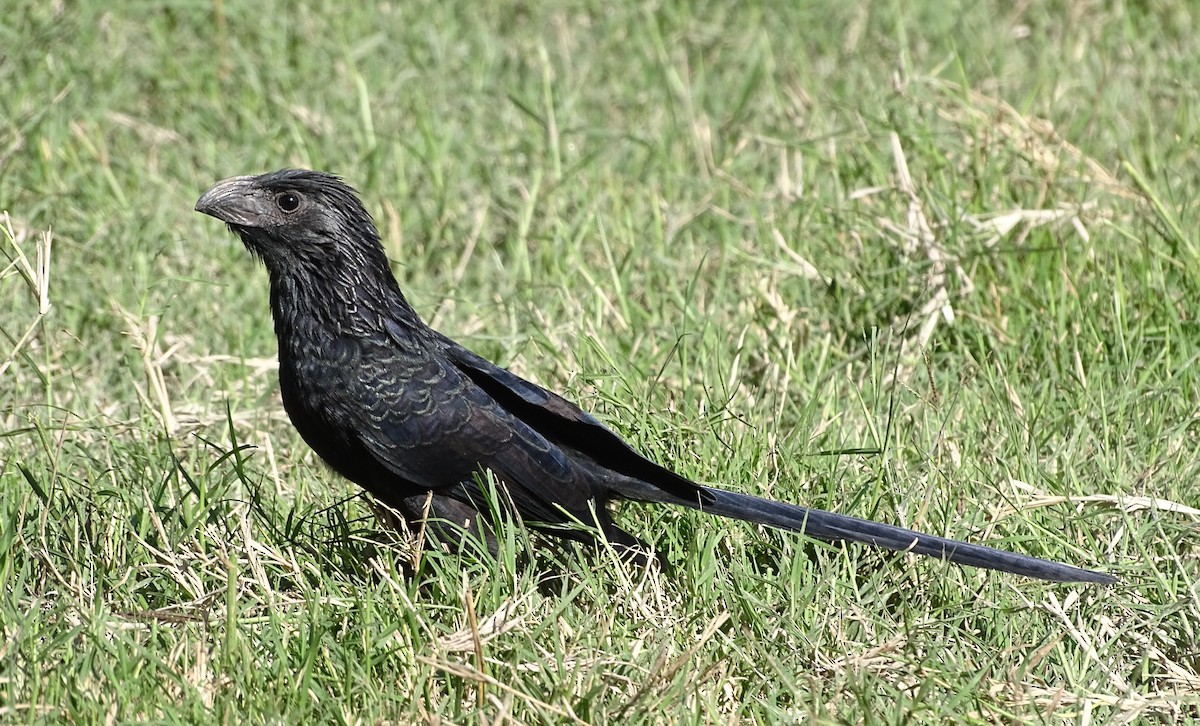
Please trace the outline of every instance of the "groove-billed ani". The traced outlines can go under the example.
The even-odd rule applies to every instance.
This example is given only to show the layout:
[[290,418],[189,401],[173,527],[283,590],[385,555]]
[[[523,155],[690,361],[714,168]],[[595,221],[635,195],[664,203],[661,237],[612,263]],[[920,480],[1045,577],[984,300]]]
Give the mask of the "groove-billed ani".
[[847,516],[754,497],[694,483],[641,456],[608,428],[567,400],[494,365],[427,326],[407,302],[390,269],[373,221],[353,190],[336,177],[314,171],[284,170],[259,176],[242,176],[219,182],[201,196],[195,209],[225,222],[269,271],[271,305],[279,349],[279,374],[284,406],[302,437],[332,468],[413,520],[445,520],[472,527],[482,506],[481,473],[490,469],[502,486],[507,502],[523,520],[574,538],[593,538],[586,530],[561,526],[581,522],[595,525],[608,541],[634,558],[644,557],[646,545],[613,524],[607,504],[619,499],[671,504],[802,533],[826,541],[849,540],[1052,581],[1114,582],[1107,574]]

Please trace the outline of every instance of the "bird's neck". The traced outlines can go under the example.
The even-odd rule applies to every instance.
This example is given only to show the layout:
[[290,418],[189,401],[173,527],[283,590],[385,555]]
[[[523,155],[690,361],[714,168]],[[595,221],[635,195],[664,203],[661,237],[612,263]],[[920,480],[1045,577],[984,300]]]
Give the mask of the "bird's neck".
[[277,335],[281,344],[291,336],[300,335],[319,338],[364,335],[375,331],[387,321],[413,327],[415,333],[425,326],[403,295],[386,264],[379,270],[344,264],[345,260],[333,261],[322,269],[308,269],[303,265],[293,265],[282,271],[270,271],[271,306]]

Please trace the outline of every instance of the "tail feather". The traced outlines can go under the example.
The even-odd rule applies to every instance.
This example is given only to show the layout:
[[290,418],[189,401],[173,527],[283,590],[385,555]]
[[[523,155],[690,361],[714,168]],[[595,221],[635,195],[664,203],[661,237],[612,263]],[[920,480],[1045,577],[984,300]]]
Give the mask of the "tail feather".
[[688,507],[713,514],[798,532],[814,538],[829,541],[848,540],[897,551],[910,552],[943,559],[959,564],[996,570],[1049,581],[1068,582],[1115,583],[1117,578],[1107,574],[984,546],[967,543],[855,517],[768,500],[705,486],[705,490],[714,496],[714,501],[709,503],[673,500]]

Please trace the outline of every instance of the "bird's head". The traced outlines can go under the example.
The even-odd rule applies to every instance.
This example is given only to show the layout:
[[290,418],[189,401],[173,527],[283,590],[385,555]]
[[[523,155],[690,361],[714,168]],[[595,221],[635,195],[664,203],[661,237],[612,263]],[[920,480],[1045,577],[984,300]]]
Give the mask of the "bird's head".
[[368,267],[389,269],[373,221],[353,189],[335,176],[325,173],[305,170],[285,169],[261,175],[233,177],[216,183],[200,197],[194,209],[223,221],[266,266],[272,277],[312,273],[328,275],[339,269]]

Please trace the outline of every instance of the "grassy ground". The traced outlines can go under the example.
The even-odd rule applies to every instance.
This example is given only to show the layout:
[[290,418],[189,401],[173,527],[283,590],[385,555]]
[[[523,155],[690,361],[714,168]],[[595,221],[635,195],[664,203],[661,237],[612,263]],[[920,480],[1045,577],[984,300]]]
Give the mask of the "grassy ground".
[[[1197,18],[1190,3],[676,3],[390,3],[362,9],[335,2],[59,3],[15,0],[0,17],[0,207],[7,213],[0,295],[0,711],[4,721],[777,723],[782,722],[1168,722],[1200,714],[1198,521],[1200,301]],[[290,165],[338,171],[364,192],[410,300],[439,327],[494,360],[581,401],[652,457],[694,478],[1116,572],[1116,588],[1056,586],[856,548],[833,547],[685,512],[624,507],[620,521],[667,553],[670,576],[553,549],[517,531],[495,562],[428,553],[408,578],[409,549],[297,439],[279,405],[264,273],[216,223],[190,211],[198,194],[215,179]]]

